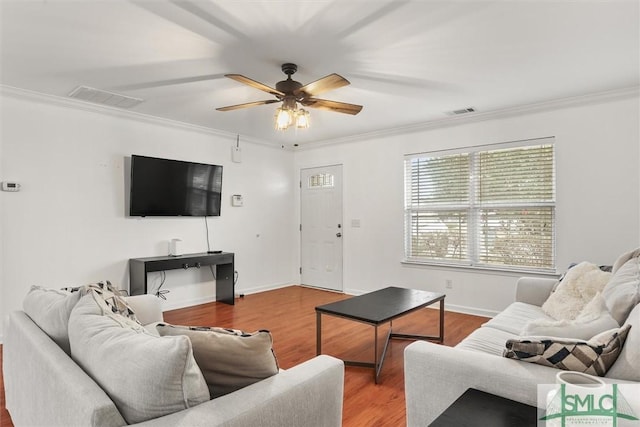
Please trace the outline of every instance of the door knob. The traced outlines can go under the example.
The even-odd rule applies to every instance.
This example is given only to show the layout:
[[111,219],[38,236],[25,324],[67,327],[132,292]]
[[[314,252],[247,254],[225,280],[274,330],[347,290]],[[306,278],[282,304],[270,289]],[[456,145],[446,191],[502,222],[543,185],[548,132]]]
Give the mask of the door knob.
[[336,232],[336,237],[341,237],[342,235],[339,231],[337,234]]

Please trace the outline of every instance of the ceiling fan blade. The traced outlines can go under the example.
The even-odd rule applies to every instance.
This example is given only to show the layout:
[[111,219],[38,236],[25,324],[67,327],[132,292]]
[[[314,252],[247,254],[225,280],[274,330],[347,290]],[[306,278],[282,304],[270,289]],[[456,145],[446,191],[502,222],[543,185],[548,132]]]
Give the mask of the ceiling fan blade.
[[225,77],[235,80],[239,82],[255,88],[266,92],[276,96],[285,96],[284,93],[266,85],[239,74],[225,74]]
[[325,92],[339,88],[350,84],[350,82],[343,77],[335,73],[333,73],[308,84],[295,91],[294,94],[299,95],[297,94],[303,93],[309,96],[315,96]]
[[300,101],[302,105],[314,108],[331,111],[354,115],[358,114],[363,108],[361,105],[358,105],[340,102],[321,99],[315,98],[307,98]]
[[269,104],[279,102],[281,101],[274,99],[272,100],[268,100],[258,101],[240,104],[229,106],[216,108],[216,110],[221,111],[230,111],[238,109],[246,108],[255,106]]

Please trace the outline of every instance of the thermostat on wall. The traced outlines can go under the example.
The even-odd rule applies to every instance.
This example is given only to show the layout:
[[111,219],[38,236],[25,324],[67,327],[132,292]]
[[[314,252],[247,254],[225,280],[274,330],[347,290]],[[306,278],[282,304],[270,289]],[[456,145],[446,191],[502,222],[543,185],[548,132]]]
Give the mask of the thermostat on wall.
[[15,182],[9,182],[6,181],[2,182],[2,191],[15,192],[19,191],[20,189],[20,184],[19,184]]
[[237,207],[239,207],[243,206],[243,199],[242,195],[239,195],[235,194],[237,195],[232,195],[232,206]]

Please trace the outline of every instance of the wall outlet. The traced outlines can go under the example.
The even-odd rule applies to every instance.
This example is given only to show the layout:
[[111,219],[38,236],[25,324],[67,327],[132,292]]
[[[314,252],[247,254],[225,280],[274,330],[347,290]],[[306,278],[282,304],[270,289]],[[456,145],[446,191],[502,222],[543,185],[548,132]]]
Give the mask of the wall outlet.
[[453,284],[451,279],[445,279],[445,288],[447,289],[451,289],[453,288]]

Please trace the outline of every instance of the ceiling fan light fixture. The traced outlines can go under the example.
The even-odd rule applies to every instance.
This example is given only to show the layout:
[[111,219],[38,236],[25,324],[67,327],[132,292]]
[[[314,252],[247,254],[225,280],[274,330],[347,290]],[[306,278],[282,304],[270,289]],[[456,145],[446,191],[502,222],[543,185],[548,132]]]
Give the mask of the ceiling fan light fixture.
[[301,108],[300,109],[296,111],[296,127],[299,128],[304,129],[309,128],[310,123],[309,116],[309,112]]
[[300,83],[292,79],[291,75],[297,71],[297,65],[290,63],[284,63],[281,70],[287,75],[287,79],[276,83],[274,88],[239,74],[225,74],[225,76],[239,82],[275,96],[276,99],[257,101],[217,108],[218,111],[229,111],[273,103],[282,102],[281,106],[275,110],[274,123],[275,129],[283,131],[294,126],[302,130],[310,127],[310,115],[308,111],[298,105],[353,115],[357,114],[362,110],[362,106],[353,104],[316,98],[315,96],[330,90],[351,84],[345,78],[335,73],[328,75],[306,85]]
[[275,130],[286,130],[294,121],[294,111],[286,108],[284,106],[276,109],[275,122]]

